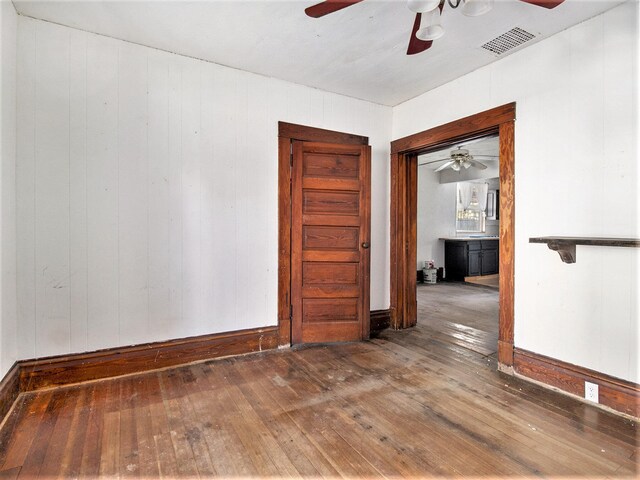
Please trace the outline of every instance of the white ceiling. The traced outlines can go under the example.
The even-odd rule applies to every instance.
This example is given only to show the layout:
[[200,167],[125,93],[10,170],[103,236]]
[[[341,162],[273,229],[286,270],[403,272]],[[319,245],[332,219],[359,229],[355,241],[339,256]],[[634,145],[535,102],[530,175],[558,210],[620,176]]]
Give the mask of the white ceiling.
[[14,0],[15,7],[21,14],[160,49],[202,59],[236,68],[378,103],[393,106],[496,60],[496,56],[479,46],[516,26],[535,34],[537,38],[520,48],[581,22],[617,5],[624,0],[567,0],[552,11],[515,0],[497,0],[493,10],[482,17],[467,17],[445,5],[442,22],[447,33],[425,52],[412,56],[405,54],[415,14],[407,9],[405,0],[368,0],[318,19],[306,17],[304,9],[320,0],[175,1],[152,0],[140,1],[98,1]]

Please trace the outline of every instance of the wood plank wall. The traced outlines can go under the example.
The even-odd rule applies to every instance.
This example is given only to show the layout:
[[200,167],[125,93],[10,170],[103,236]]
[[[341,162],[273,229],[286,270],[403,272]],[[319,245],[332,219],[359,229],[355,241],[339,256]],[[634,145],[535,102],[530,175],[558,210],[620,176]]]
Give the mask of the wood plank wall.
[[[16,178],[15,165],[16,143],[16,106],[17,54],[16,49],[18,17],[12,2],[0,2],[0,222],[1,226],[0,233],[0,379],[9,371],[17,358],[16,340],[17,336],[16,299]],[[2,404],[0,399],[0,415],[2,410]]]
[[387,253],[388,218],[387,169],[391,122],[390,108],[272,79],[23,17],[19,21],[17,188],[18,192],[18,352],[25,359],[277,324],[277,124],[279,120],[344,131],[358,131],[373,138],[372,309],[388,308]]

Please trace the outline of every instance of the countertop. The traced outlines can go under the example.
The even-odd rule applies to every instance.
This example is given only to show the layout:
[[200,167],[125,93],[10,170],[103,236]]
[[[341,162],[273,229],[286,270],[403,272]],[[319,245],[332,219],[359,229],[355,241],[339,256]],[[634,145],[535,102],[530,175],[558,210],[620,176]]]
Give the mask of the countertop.
[[499,240],[499,236],[460,236],[456,237],[440,237],[440,240],[452,240],[464,241],[487,240]]

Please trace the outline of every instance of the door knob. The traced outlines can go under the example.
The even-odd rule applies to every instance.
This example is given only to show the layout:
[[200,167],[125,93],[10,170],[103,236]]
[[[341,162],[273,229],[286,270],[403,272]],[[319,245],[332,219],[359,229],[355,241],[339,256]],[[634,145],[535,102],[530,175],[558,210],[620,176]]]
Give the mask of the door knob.
[[365,242],[362,243],[362,248],[367,249],[369,248],[369,243]]

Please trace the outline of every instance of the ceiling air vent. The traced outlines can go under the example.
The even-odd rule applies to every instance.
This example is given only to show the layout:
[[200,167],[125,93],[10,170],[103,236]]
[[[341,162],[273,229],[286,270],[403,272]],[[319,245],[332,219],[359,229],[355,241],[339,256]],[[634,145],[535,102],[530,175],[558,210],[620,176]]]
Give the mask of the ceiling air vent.
[[482,45],[482,48],[491,52],[497,55],[500,55],[521,45],[534,38],[534,35],[520,28],[516,27]]

